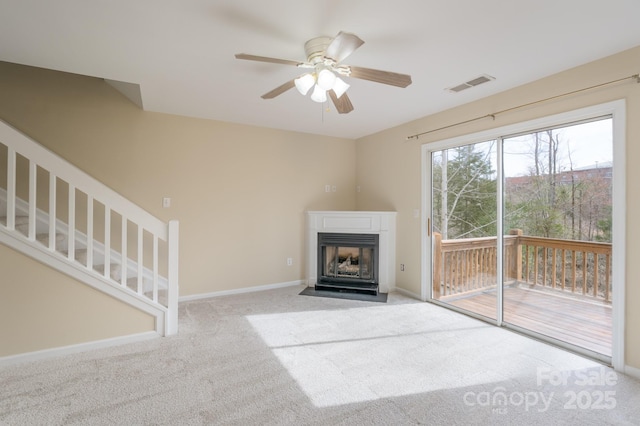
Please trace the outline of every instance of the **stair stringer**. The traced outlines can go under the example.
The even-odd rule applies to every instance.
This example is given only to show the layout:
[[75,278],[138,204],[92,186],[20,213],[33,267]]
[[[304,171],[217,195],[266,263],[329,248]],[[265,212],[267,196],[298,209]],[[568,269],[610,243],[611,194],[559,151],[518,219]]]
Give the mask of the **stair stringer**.
[[65,274],[137,309],[151,315],[155,318],[155,329],[158,334],[163,336],[167,334],[165,325],[167,320],[168,309],[135,292],[127,287],[116,284],[115,281],[110,281],[94,270],[90,269],[75,261],[71,261],[62,253],[50,250],[46,247],[31,241],[17,231],[10,231],[0,226],[0,242],[7,246]]

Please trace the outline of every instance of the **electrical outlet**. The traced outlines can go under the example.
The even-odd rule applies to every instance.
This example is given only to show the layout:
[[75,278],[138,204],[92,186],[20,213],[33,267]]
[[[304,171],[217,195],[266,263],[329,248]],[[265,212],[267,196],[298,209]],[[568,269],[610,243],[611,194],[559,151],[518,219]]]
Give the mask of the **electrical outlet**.
[[286,261],[288,266],[292,266],[293,264],[293,260],[290,256]]
[[405,271],[405,266],[404,264],[400,264],[400,271],[403,272]]
[[163,208],[169,208],[171,205],[171,198],[167,197],[164,197],[162,200],[162,204]]

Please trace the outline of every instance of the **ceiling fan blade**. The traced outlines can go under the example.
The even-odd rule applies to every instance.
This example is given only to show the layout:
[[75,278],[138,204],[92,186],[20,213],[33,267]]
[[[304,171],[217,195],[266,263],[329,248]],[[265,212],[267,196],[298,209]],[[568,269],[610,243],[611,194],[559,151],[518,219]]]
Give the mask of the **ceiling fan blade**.
[[411,84],[412,80],[410,75],[403,74],[360,67],[350,66],[350,71],[349,77],[357,78],[404,88]]
[[342,62],[347,57],[351,54],[365,42],[359,38],[359,37],[351,33],[339,32],[337,36],[334,38],[326,49],[325,56],[334,60],[338,63]]
[[345,114],[351,112],[354,108],[349,98],[345,92],[339,99],[333,90],[329,90],[328,92],[331,99],[337,111],[341,114]]
[[297,66],[304,64],[302,62],[282,59],[260,56],[253,55],[242,53],[235,55],[236,59],[250,60],[255,61],[272,63]]
[[294,80],[292,80],[287,82],[267,93],[261,96],[264,99],[270,99],[274,98],[279,95],[296,86]]

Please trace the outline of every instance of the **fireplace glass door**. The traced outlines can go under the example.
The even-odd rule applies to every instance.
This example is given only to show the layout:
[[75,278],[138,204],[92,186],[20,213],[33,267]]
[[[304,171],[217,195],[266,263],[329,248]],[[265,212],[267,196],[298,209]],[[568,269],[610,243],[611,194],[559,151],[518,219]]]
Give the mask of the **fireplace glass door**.
[[357,279],[371,281],[373,278],[373,263],[372,248],[327,246],[323,249],[325,249],[325,253],[323,269],[323,276],[341,279]]
[[378,235],[370,234],[343,234],[319,233],[318,246],[319,283],[361,283],[365,284],[377,283],[377,259]]

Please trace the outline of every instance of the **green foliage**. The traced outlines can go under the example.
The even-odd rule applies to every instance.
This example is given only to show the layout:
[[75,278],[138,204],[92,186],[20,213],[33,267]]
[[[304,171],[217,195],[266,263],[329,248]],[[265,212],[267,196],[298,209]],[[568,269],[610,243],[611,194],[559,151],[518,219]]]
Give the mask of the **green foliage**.
[[555,146],[554,151],[550,148],[545,151],[539,147],[534,150],[536,160],[540,167],[531,167],[529,175],[505,179],[505,227],[521,229],[525,235],[530,235],[551,238],[592,241],[611,241],[611,191],[610,169],[606,168],[593,168],[573,170],[565,164],[560,163],[556,153],[560,141],[555,131],[546,131],[531,138],[539,146]]
[[[446,234],[448,238],[468,238],[495,235],[496,231],[496,187],[495,173],[491,165],[491,156],[495,154],[493,142],[453,148],[446,153],[446,160],[440,157],[440,162],[435,164],[433,169],[434,207],[434,224],[437,230],[443,231],[443,223],[448,223]],[[447,166],[447,180],[446,185],[442,186],[443,168],[444,161]],[[443,199],[446,199],[447,206],[446,213],[446,222],[443,216]],[[442,191],[446,191],[445,198]]]
[[[504,190],[504,230],[521,229],[523,234],[550,238],[611,242],[611,204],[610,181],[600,169],[575,171],[562,169],[554,153],[549,161],[549,150],[536,149],[536,159],[541,167],[530,167],[529,175],[505,179]],[[433,228],[447,239],[483,237],[496,235],[496,213],[497,193],[496,174],[492,166],[495,162],[495,142],[491,141],[451,149],[437,153],[432,160],[433,204]],[[560,143],[556,134],[547,130],[542,138],[539,134],[535,142],[547,144],[552,140],[556,151]]]
[[599,220],[597,223],[598,234],[595,236],[596,241],[603,242],[612,242],[612,217],[611,210],[612,210],[610,206],[607,207],[608,212],[607,216],[603,219]]

